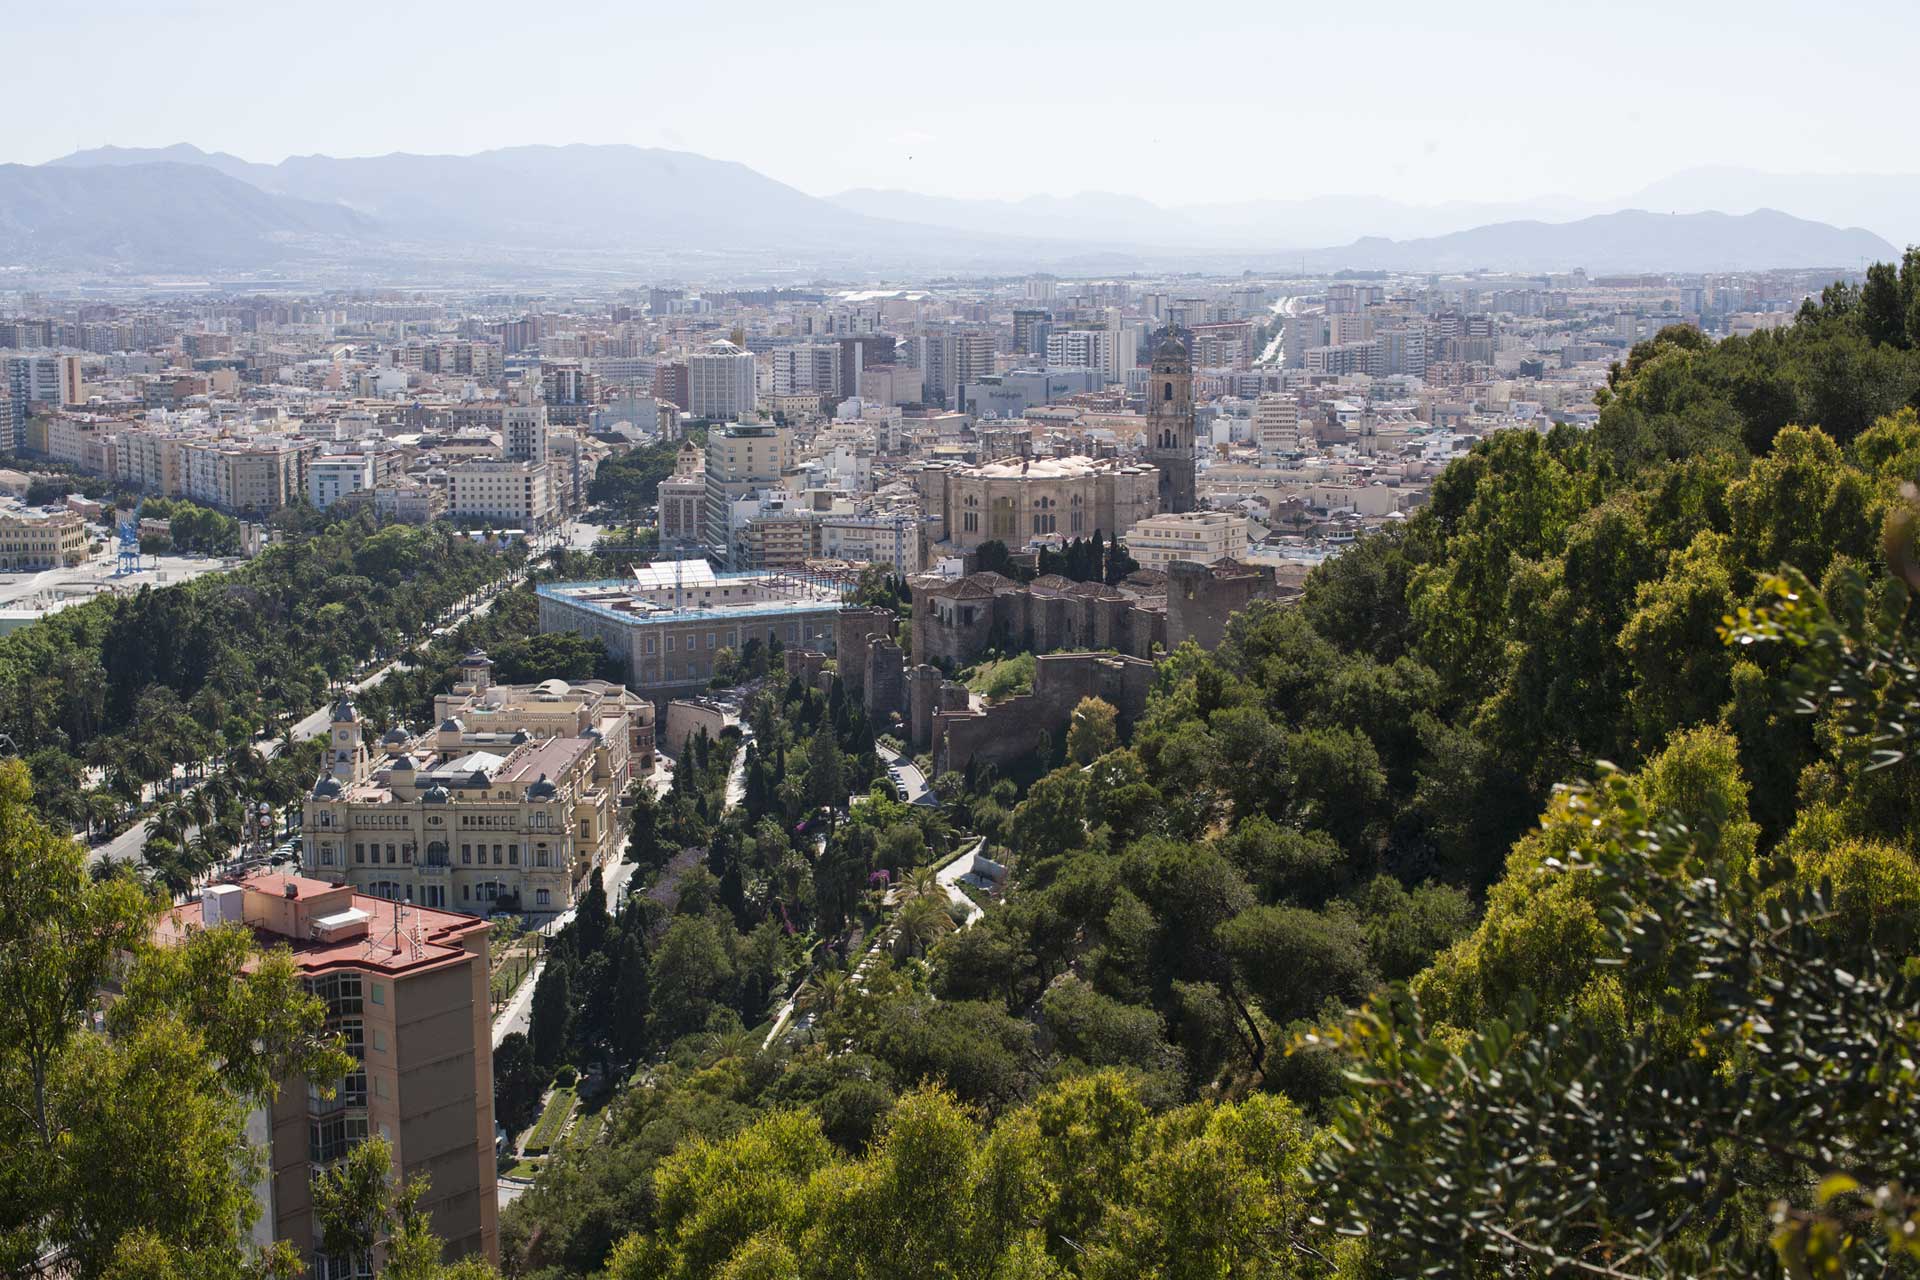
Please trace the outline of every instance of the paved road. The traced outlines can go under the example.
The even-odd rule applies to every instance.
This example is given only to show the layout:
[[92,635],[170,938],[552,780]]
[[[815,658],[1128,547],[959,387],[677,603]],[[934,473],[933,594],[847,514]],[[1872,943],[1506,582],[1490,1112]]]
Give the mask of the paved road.
[[[88,854],[88,865],[95,865],[107,859],[138,861],[151,829],[151,820],[143,819],[111,839],[92,848]],[[292,736],[296,742],[309,741],[324,735],[328,730],[333,700],[329,701],[293,725]],[[405,658],[396,658],[361,680],[347,686],[350,692],[357,693],[377,685],[396,669],[406,665]],[[452,625],[469,617],[483,616],[501,597],[497,592],[466,613],[441,625]],[[267,738],[256,743],[256,750],[270,760],[282,748],[281,738]],[[432,640],[431,635],[408,653],[410,657]]]
[[563,525],[562,534],[564,545],[571,549],[590,551],[598,541],[603,531],[601,526],[583,521],[571,520]]
[[725,808],[729,810],[739,806],[744,800],[745,792],[745,759],[746,753],[743,746],[735,755],[726,784],[725,793]]
[[985,916],[985,911],[957,886],[957,881],[975,871],[977,861],[983,858],[986,841],[983,836],[972,848],[955,859],[937,872],[936,877],[952,903],[962,908],[966,912],[965,927],[969,927]]
[[897,769],[906,803],[929,806],[937,804],[937,800],[932,793],[928,782],[920,770],[908,756],[894,753],[884,746],[876,745],[876,751],[883,763],[891,769]]

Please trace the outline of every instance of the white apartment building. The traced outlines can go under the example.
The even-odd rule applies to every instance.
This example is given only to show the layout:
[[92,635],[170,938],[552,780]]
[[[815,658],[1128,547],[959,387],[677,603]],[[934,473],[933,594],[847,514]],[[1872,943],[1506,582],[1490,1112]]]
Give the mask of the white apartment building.
[[1172,561],[1187,561],[1211,565],[1225,559],[1244,559],[1249,546],[1246,519],[1238,514],[1210,511],[1157,514],[1137,522],[1124,538],[1129,553],[1143,568],[1164,571]]
[[546,404],[515,404],[506,406],[503,413],[502,433],[505,456],[510,459],[537,462],[548,461],[548,417]]
[[449,467],[449,513],[456,518],[485,519],[499,528],[515,528],[531,532],[546,530],[559,516],[548,464],[517,460],[472,460]]
[[308,470],[308,499],[316,509],[324,511],[346,496],[372,489],[375,483],[375,458],[365,454],[320,456],[311,461]]
[[790,428],[761,424],[731,424],[709,433],[704,464],[705,502],[703,513],[707,546],[722,549],[731,547],[729,505],[761,490],[779,487],[783,474],[794,466],[794,445]]
[[1261,454],[1282,455],[1296,451],[1299,445],[1300,425],[1300,407],[1292,396],[1275,393],[1261,396],[1256,403],[1252,417],[1251,430],[1254,442]]
[[820,554],[827,558],[882,566],[895,575],[904,577],[921,572],[920,520],[904,515],[826,515],[819,522]]
[[689,411],[696,417],[718,420],[729,420],[752,414],[756,408],[757,361],[753,355],[728,341],[719,340],[687,358],[689,390]]
[[772,392],[781,395],[809,392],[822,395],[837,396],[841,394],[841,354],[838,345],[807,343],[773,348],[769,354],[772,370]]

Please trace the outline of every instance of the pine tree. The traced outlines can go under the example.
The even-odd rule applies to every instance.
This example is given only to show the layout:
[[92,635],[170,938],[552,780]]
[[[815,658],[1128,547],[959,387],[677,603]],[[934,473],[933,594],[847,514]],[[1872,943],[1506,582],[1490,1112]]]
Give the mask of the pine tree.
[[609,1036],[614,1053],[622,1063],[637,1062],[646,1051],[648,1017],[651,1007],[651,993],[649,960],[638,930],[625,930],[620,936],[617,946],[617,963]]
[[565,1057],[572,1015],[571,969],[561,955],[549,960],[536,986],[532,1003],[530,1034],[536,1064],[546,1073],[557,1067]]

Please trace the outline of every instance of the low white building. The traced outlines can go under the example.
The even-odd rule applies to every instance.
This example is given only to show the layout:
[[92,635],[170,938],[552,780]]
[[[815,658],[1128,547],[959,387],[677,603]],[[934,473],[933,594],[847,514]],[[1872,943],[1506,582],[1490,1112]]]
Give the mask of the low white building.
[[1214,511],[1157,514],[1140,521],[1123,537],[1128,551],[1142,568],[1163,571],[1172,561],[1188,561],[1201,564],[1213,564],[1225,559],[1244,559],[1249,545],[1247,523],[1244,517],[1236,513]]

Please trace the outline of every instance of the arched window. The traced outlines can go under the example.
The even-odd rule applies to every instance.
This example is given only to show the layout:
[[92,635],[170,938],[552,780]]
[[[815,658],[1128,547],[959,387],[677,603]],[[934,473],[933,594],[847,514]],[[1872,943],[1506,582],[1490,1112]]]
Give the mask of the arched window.
[[1163,401],[1170,402],[1174,399],[1174,390],[1172,382],[1164,383]]

